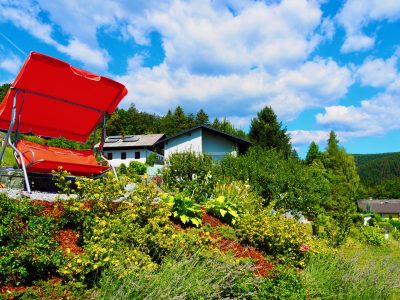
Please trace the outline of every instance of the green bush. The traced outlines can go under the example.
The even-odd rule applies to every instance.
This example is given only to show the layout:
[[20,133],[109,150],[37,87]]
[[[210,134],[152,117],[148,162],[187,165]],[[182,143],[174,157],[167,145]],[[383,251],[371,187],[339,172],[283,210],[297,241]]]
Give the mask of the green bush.
[[163,170],[162,171],[163,180],[166,188],[172,191],[178,191],[185,194],[199,202],[204,202],[205,200],[213,195],[213,191],[215,184],[215,176],[213,176],[214,165],[211,156],[189,152],[184,153],[179,153],[173,154],[169,157]]
[[385,240],[384,235],[381,229],[376,227],[370,226],[365,226],[361,228],[361,229],[363,236],[363,240],[368,244],[375,246],[380,246],[384,245],[386,241]]
[[128,173],[130,174],[143,175],[146,173],[147,169],[146,165],[137,161],[131,161],[129,164],[128,169]]
[[123,163],[121,163],[116,169],[117,173],[119,176],[124,175],[128,175],[128,170],[127,166]]
[[393,264],[393,262],[384,257],[372,259],[369,258],[370,254],[359,253],[346,258],[342,255],[328,254],[323,254],[311,257],[306,266],[302,278],[307,294],[307,299],[389,299],[395,288],[398,283],[398,278],[399,274],[398,270],[399,264]]
[[273,269],[271,274],[266,278],[261,286],[260,291],[256,299],[275,299],[279,300],[284,299],[297,300],[306,299],[306,295],[305,290],[302,284],[300,276],[296,269],[283,266],[279,265]]
[[276,207],[293,211],[300,211],[307,215],[317,215],[323,205],[329,202],[330,194],[330,184],[324,176],[321,170],[312,168],[304,165],[301,161],[291,158],[287,158],[272,150],[267,150],[256,147],[253,147],[244,155],[237,157],[227,156],[221,161],[220,168],[220,176],[239,181],[248,182],[254,190],[256,192],[265,199],[267,204],[276,200]]
[[207,201],[205,205],[207,212],[217,217],[222,220],[226,223],[233,225],[237,222],[239,218],[239,214],[242,210],[238,203],[230,201],[223,196],[220,196],[215,199],[211,199]]
[[229,181],[225,179],[225,182],[218,182],[215,184],[214,193],[215,196],[224,196],[226,201],[230,203],[234,203],[235,205],[240,206],[245,213],[253,213],[261,209],[265,201],[264,199],[259,196],[252,190],[250,186],[247,182],[237,181]]
[[255,299],[256,293],[255,288],[260,280],[249,274],[250,265],[241,263],[235,259],[224,256],[215,252],[211,252],[200,250],[193,254],[188,254],[183,250],[179,250],[174,253],[172,253],[164,259],[159,268],[152,271],[148,271],[144,270],[137,274],[120,279],[117,272],[106,272],[99,282],[100,289],[95,294],[95,299],[186,299]]
[[172,216],[184,224],[191,223],[197,227],[201,226],[201,219],[202,215],[200,207],[194,200],[188,197],[180,194],[173,196],[164,196],[163,201],[167,203],[172,206],[171,207]]
[[266,213],[261,213],[257,214],[246,214],[241,217],[236,225],[238,238],[243,244],[249,244],[256,247],[268,255],[270,255],[279,262],[289,264],[302,266],[303,264],[304,253],[302,250],[302,245],[307,245],[309,241],[304,225],[300,224],[296,219],[289,219],[278,213],[273,215]]
[[0,193],[0,284],[10,283],[15,285],[32,283],[32,281],[47,278],[50,274],[55,275],[58,267],[63,262],[63,257],[57,241],[53,237],[56,229],[53,221],[49,218],[40,215],[40,208],[25,200],[20,201],[11,199]]
[[400,241],[400,230],[393,230],[391,234],[393,239],[397,241]]
[[153,166],[154,166],[154,164],[158,162],[158,160],[156,154],[153,152],[151,152],[149,156],[146,159],[146,165]]

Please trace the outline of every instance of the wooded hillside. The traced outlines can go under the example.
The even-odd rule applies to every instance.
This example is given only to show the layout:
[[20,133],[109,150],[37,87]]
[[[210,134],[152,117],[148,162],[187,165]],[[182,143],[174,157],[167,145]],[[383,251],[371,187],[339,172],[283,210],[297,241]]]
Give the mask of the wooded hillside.
[[359,175],[362,182],[366,185],[378,185],[389,179],[393,179],[400,176],[400,152],[395,152],[393,153],[369,154],[354,154],[355,160],[358,170]]

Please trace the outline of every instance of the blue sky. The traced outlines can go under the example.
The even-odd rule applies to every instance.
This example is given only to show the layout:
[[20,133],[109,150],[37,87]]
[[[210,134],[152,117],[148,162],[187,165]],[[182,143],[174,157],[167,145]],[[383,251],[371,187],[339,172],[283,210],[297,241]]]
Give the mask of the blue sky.
[[12,82],[29,51],[37,51],[59,58],[79,67],[114,78],[127,86],[129,93],[120,106],[126,108],[133,104],[141,110],[162,114],[180,104],[186,112],[196,113],[201,107],[212,117],[227,117],[238,127],[247,131],[251,120],[261,108],[267,105],[272,106],[292,137],[292,143],[303,157],[310,142],[317,141],[324,148],[329,130],[335,130],[342,144],[350,153],[370,153],[400,151],[400,0],[303,0],[267,1],[233,0],[98,1],[59,0],[16,1],[0,0],[0,83]]

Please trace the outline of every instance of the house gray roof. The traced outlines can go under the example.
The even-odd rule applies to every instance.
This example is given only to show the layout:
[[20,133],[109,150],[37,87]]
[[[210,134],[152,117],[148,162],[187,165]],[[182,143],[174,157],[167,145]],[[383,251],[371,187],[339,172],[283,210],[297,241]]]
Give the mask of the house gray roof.
[[399,213],[400,215],[400,199],[386,199],[378,200],[374,199],[374,200],[363,199],[358,201],[358,205],[362,210],[367,211],[367,203],[370,202],[370,208],[371,212],[380,213]]
[[239,144],[241,144],[247,147],[250,146],[251,142],[240,137],[226,133],[208,126],[204,125],[198,125],[198,126],[185,130],[174,135],[170,137],[164,139],[158,142],[159,143],[164,143],[170,140],[187,133],[194,131],[198,129],[202,129],[220,136],[222,136],[230,140]]
[[[109,149],[128,148],[151,147],[155,145],[158,141],[165,138],[165,134],[149,134],[145,135],[136,135],[114,136],[108,136],[105,141],[103,148],[105,150]],[[96,146],[97,147],[99,146],[99,142]]]

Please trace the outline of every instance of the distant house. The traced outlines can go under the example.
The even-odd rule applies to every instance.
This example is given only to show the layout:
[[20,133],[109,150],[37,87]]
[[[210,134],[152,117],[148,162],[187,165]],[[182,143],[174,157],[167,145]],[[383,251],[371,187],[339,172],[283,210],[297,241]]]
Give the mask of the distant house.
[[205,153],[211,156],[215,160],[219,160],[224,156],[228,154],[235,155],[242,153],[250,146],[250,142],[240,137],[225,133],[210,127],[204,125],[200,125],[191,129],[183,131],[171,137],[163,139],[156,144],[162,147],[164,154],[164,158],[167,159],[171,154],[175,153],[191,151],[197,153]]
[[105,154],[110,163],[114,166],[118,166],[123,163],[128,166],[131,161],[137,161],[145,163],[147,158],[151,153],[155,153],[161,164],[163,160],[163,156],[158,153],[159,151],[155,144],[166,137],[164,134],[149,134],[147,135],[137,135],[115,136],[110,136],[106,138],[103,148]]
[[387,218],[391,217],[396,218],[400,218],[400,199],[387,199],[379,200],[373,199],[375,200],[369,199],[363,199],[358,201],[358,204],[359,208],[366,212],[370,211],[378,214],[382,216],[380,217]]

